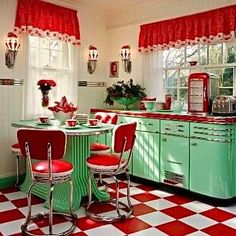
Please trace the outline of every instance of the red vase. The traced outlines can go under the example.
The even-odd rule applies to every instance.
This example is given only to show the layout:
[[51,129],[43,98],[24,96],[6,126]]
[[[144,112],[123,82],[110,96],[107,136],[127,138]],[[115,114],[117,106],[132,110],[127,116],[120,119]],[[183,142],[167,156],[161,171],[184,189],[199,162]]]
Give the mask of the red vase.
[[170,110],[171,106],[171,95],[165,95],[165,102],[164,107],[163,105],[164,110]]
[[41,103],[42,107],[48,107],[49,103],[49,91],[42,91],[42,99]]

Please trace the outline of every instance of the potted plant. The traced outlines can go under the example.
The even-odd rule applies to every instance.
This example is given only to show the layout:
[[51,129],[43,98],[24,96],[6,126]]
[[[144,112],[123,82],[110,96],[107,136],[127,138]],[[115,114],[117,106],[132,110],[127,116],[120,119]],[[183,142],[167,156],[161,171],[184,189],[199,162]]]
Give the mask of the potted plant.
[[146,96],[145,91],[144,93],[145,88],[143,88],[138,84],[133,84],[133,80],[131,78],[130,80],[126,82],[122,81],[119,81],[106,89],[107,94],[106,98],[104,102],[105,103],[109,105],[113,105],[114,103],[114,101],[116,101],[120,104],[123,105],[125,110],[128,110],[128,106],[141,99]]

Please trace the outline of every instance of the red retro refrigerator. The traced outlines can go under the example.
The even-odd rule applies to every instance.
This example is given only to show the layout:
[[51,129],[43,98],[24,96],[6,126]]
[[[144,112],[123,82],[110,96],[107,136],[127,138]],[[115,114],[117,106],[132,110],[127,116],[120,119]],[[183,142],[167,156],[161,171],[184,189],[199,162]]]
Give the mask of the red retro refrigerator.
[[191,113],[201,113],[205,114],[209,112],[209,108],[210,88],[210,78],[208,73],[193,73],[189,75],[188,84],[188,112]]

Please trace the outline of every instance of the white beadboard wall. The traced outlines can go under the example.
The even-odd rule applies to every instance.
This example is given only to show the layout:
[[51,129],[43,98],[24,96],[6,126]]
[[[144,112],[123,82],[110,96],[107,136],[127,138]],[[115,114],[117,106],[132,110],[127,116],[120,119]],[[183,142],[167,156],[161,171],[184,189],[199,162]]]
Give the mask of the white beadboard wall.
[[10,150],[11,145],[16,142],[17,138],[16,137],[16,128],[11,127],[11,122],[21,119],[22,115],[22,94],[23,86],[10,86],[2,85],[0,88],[0,118],[1,116],[0,123],[0,140],[1,138],[0,145],[0,178],[2,177],[15,175],[16,170],[15,157],[14,159]]

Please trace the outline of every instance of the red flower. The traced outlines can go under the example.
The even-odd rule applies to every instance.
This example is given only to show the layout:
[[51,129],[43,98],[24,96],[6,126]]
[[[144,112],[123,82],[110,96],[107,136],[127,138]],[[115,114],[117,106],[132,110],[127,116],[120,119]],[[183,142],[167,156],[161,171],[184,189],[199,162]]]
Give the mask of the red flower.
[[41,79],[43,80],[39,80],[37,84],[37,85],[42,86],[50,86],[55,87],[56,86],[56,82],[52,80]]
[[38,86],[39,84],[39,89],[43,92],[41,93],[45,93],[45,92],[50,90],[52,86],[53,87],[54,87],[56,86],[56,82],[52,80],[51,80],[41,79],[43,80],[39,80],[37,84]]

